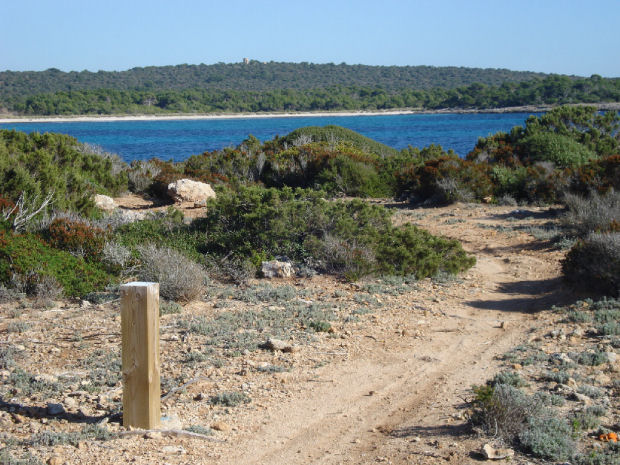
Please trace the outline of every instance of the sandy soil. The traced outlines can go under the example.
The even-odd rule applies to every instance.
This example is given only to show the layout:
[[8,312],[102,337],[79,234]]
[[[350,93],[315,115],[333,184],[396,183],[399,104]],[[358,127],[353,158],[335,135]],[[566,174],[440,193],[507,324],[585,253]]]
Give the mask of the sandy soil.
[[[351,116],[399,115],[414,114],[469,113],[494,113],[529,112],[543,112],[551,110],[553,105],[528,105],[523,106],[483,109],[455,109],[449,108],[437,110],[409,109],[403,109],[379,111],[361,111],[309,112],[280,112],[258,113],[228,113],[206,114],[170,114],[148,115],[122,115],[100,116],[79,115],[73,116],[39,116],[25,117],[17,115],[1,115],[0,123],[57,122],[99,122],[132,121],[185,120],[236,119],[269,118],[302,117]],[[620,110],[620,103],[587,104],[593,105],[602,110]]]
[[[105,441],[83,441],[78,446],[40,447],[33,452],[44,460],[58,456],[58,463],[86,463],[251,464],[349,464],[382,463],[399,464],[478,463],[476,452],[484,442],[467,427],[465,401],[471,397],[471,385],[482,384],[497,372],[497,357],[528,338],[531,332],[552,322],[548,309],[573,298],[560,279],[560,261],[564,253],[549,248],[524,230],[554,220],[554,209],[534,207],[522,208],[459,204],[443,208],[414,210],[397,203],[396,223],[411,222],[440,235],[458,239],[477,259],[477,264],[459,279],[445,282],[422,280],[402,295],[375,294],[384,306],[353,324],[337,323],[332,334],[318,333],[314,340],[298,344],[299,350],[289,354],[261,351],[246,353],[220,368],[199,366],[191,369],[179,363],[179,355],[200,347],[201,341],[179,333],[173,323],[176,318],[215,314],[221,310],[213,299],[188,305],[182,315],[162,316],[162,368],[164,375],[186,380],[201,378],[164,402],[164,414],[185,426],[197,424],[218,428],[209,441],[154,435],[150,440],[141,436]],[[89,311],[66,303],[56,310],[26,309],[21,317],[33,324],[30,332],[15,334],[2,331],[11,320],[11,305],[0,306],[0,331],[4,340],[25,345],[33,368],[42,373],[58,373],[97,347],[120,347],[118,306],[106,304]],[[342,311],[350,306],[363,283],[344,284],[326,276],[289,282],[307,293],[309,299],[331,302]],[[0,412],[0,428],[26,436],[45,427],[38,416],[17,419],[9,411]],[[253,402],[229,409],[216,408],[205,401],[214,392],[237,389],[248,393]],[[287,365],[291,370],[280,373],[261,373],[254,368],[266,363]],[[97,398],[81,408],[92,419],[106,413],[96,408]],[[86,335],[80,345],[69,338],[75,332]],[[58,428],[75,428],[70,418],[60,421]],[[123,430],[112,418],[108,425],[113,431]],[[128,206],[139,208],[136,200],[127,199]],[[121,392],[106,393],[118,401]],[[518,458],[511,463],[526,463]]]

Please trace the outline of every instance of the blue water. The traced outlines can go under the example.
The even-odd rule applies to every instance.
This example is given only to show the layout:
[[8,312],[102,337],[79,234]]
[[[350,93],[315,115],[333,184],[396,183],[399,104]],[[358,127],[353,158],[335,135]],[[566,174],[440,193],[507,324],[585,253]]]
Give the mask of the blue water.
[[9,123],[1,123],[0,127],[29,132],[54,132],[65,133],[75,137],[80,141],[102,146],[107,151],[119,154],[127,162],[155,157],[167,160],[181,161],[192,155],[240,144],[250,133],[262,141],[271,139],[276,135],[284,136],[296,128],[310,125],[321,126],[333,124],[351,129],[380,142],[398,149],[405,148],[410,145],[419,148],[433,144],[439,144],[446,150],[451,148],[461,156],[465,156],[474,146],[479,137],[485,137],[498,131],[507,131],[518,125],[522,125],[530,113],[509,113],[505,114],[431,114],[364,116],[336,116],[257,118],[245,118],[221,120],[181,120],[157,121]]

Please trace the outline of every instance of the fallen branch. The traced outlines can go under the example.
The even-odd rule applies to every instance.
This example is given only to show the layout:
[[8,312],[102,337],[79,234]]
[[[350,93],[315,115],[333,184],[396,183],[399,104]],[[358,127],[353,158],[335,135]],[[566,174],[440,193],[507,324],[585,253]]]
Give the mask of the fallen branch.
[[224,440],[215,438],[202,434],[192,432],[184,430],[174,429],[161,430],[157,429],[150,429],[146,430],[142,429],[136,429],[138,430],[124,431],[118,433],[120,437],[135,436],[145,435],[151,433],[158,433],[163,436],[174,437],[178,437],[200,439],[213,442],[225,442]]
[[188,386],[197,382],[202,381],[207,381],[211,378],[203,377],[199,377],[191,379],[182,385],[178,387],[171,389],[166,395],[161,398],[161,402],[165,401],[169,398],[175,393],[184,389]]

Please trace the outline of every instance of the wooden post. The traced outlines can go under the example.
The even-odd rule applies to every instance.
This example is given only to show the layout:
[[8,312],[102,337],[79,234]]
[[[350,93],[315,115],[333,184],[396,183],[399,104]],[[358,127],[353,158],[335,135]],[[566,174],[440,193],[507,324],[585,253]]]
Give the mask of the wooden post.
[[161,414],[160,403],[159,304],[159,283],[133,282],[121,286],[122,363],[123,393],[123,425],[147,429],[157,428],[160,423]]

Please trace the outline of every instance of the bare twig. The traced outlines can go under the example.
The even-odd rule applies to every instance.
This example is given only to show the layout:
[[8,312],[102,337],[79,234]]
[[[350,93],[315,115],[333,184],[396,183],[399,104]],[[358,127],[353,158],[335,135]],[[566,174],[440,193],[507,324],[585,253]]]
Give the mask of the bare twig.
[[151,429],[147,430],[141,429],[136,429],[138,430],[124,431],[119,433],[120,437],[144,435],[150,433],[159,433],[163,436],[191,438],[200,439],[213,442],[225,442],[224,440],[220,439],[213,438],[205,435],[184,430],[174,429],[167,429],[162,430],[156,429]]
[[27,223],[47,207],[53,200],[54,194],[52,190],[39,204],[39,196],[35,195],[32,199],[29,200],[24,192],[21,193],[17,202],[13,208],[2,210],[2,217],[4,221],[8,220],[13,215],[14,215],[11,226],[13,230],[18,231],[24,228]]
[[186,388],[188,386],[197,382],[202,381],[206,381],[210,379],[211,378],[205,377],[199,377],[191,379],[182,385],[178,387],[171,389],[166,395],[161,398],[161,402],[165,401],[177,392],[182,390]]

